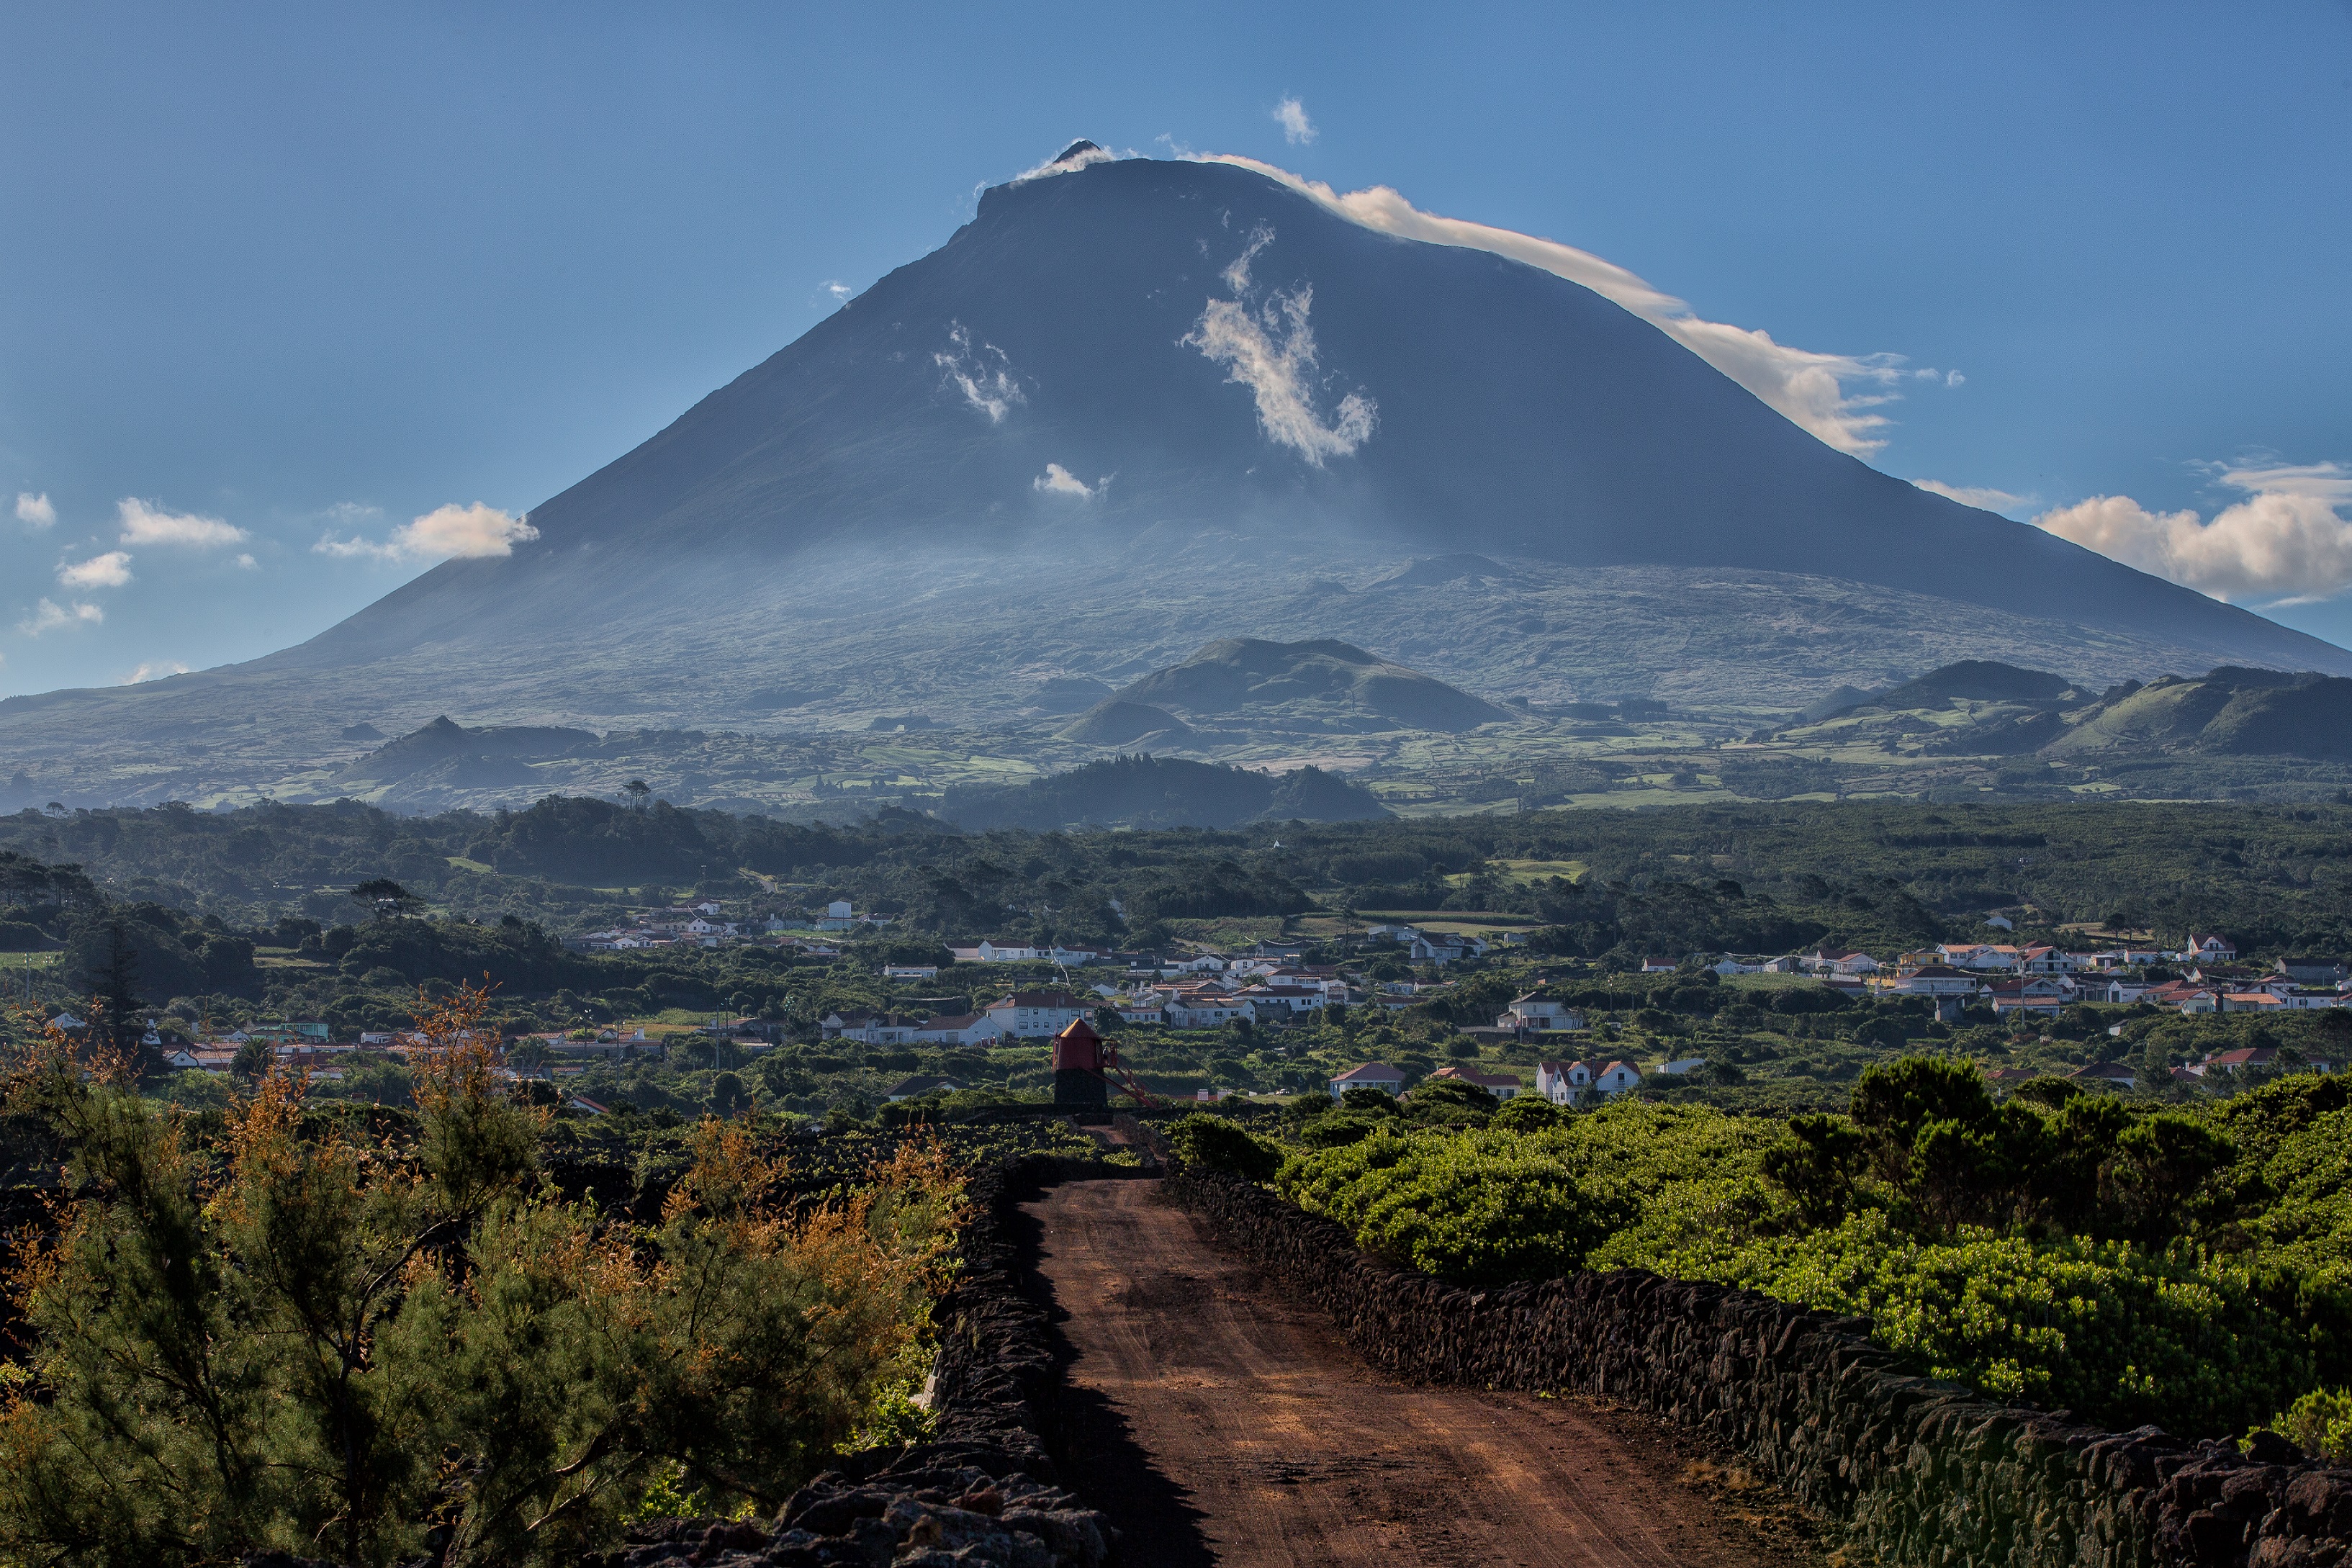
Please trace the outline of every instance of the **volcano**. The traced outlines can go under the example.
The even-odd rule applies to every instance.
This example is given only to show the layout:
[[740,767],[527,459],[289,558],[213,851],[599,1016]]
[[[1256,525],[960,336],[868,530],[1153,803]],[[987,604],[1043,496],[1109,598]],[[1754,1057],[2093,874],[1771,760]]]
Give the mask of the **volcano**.
[[[1634,695],[1793,710],[1837,683],[1874,689],[1959,658],[2000,657],[2096,684],[2224,663],[2352,674],[2352,653],[1879,472],[1809,435],[1648,321],[1580,284],[1496,253],[1377,232],[1265,173],[1231,163],[1108,159],[1084,142],[1033,175],[984,192],[972,221],[627,454],[531,511],[536,535],[504,557],[446,562],[309,642],[253,662],[119,690],[58,693],[0,702],[0,744],[33,795],[222,797],[347,763],[354,725],[403,735],[444,711],[470,724],[847,729],[915,710],[950,727],[1003,724],[1056,707],[1055,690],[1116,689],[1217,638],[1339,639],[1499,702]],[[154,742],[203,735],[206,752],[182,769],[153,766]],[[661,658],[614,649],[618,625],[660,631]]]

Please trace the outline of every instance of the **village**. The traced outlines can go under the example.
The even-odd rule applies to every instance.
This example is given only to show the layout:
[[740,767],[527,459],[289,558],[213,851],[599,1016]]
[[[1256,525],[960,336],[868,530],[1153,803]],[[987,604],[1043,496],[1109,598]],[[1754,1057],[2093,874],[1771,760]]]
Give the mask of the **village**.
[[[2088,1004],[2199,1015],[2287,1013],[2352,1006],[2352,974],[2336,959],[2281,957],[2265,969],[2242,964],[2226,936],[2198,932],[2175,948],[2127,941],[2072,950],[2035,942],[1950,942],[1885,955],[1826,944],[1786,954],[1707,953],[1647,956],[1608,971],[1524,952],[1526,931],[1507,928],[1483,934],[1391,921],[1363,925],[1339,939],[1271,938],[1227,951],[1195,942],[1174,953],[989,940],[941,943],[932,959],[887,959],[871,966],[894,1005],[829,1007],[812,1021],[716,1013],[698,1022],[624,1023],[512,1035],[501,1040],[504,1076],[551,1086],[559,1103],[590,1115],[608,1108],[563,1087],[593,1068],[681,1061],[694,1067],[740,1068],[796,1039],[893,1055],[1048,1042],[1079,1021],[1193,1037],[1238,1028],[1263,1039],[1356,1008],[1392,1014],[1447,998],[1465,980],[1508,962],[1538,978],[1490,1017],[1454,1021],[1455,1036],[1486,1047],[1570,1047],[1535,1062],[1528,1077],[1500,1061],[1462,1060],[1416,1074],[1382,1060],[1363,1060],[1323,1083],[1335,1100],[1357,1089],[1395,1097],[1420,1081],[1456,1081],[1504,1100],[1529,1092],[1563,1108],[1592,1103],[1706,1068],[1705,1054],[1665,1051],[1638,1060],[1555,992],[1622,975],[1630,985],[1686,975],[1729,986],[1820,987],[1852,1004],[1899,1004],[1944,1024],[1988,1018],[2016,1029]],[[885,934],[892,920],[836,900],[817,910],[767,911],[705,898],[565,939],[565,946],[589,954],[740,947],[768,950],[793,964],[840,965],[848,943]],[[152,1022],[143,1045],[173,1068],[249,1075],[268,1062],[331,1086],[425,1048],[404,1030],[363,1031],[341,1040],[321,1021],[288,1021],[190,1037]],[[2253,1045],[2169,1068],[2184,1082],[2273,1064],[2276,1048]],[[893,1102],[979,1088],[946,1072],[905,1078],[881,1098]],[[2095,1061],[2074,1069],[2075,1079],[2130,1089],[2141,1075],[2125,1064]],[[1244,1092],[1214,1085],[1192,1092],[1203,1101]],[[1992,1078],[2032,1075],[1997,1067]]]

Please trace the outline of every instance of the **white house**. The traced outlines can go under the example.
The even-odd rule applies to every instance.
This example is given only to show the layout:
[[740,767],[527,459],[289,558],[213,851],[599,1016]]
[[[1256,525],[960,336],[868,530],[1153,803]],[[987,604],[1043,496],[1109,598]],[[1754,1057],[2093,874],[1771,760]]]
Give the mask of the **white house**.
[[1741,974],[1763,973],[1768,961],[1759,957],[1726,954],[1710,968],[1718,975],[1727,977]]
[[824,1037],[844,1039],[872,1046],[911,1044],[917,1039],[917,1025],[913,1020],[894,1016],[858,1011],[830,1013],[819,1025]]
[[2110,978],[2102,991],[2094,993],[2111,1004],[2130,1004],[2138,1002],[2153,988],[2149,983],[2126,979],[2119,976]]
[[1612,1097],[1639,1085],[1642,1076],[1638,1069],[1629,1062],[1615,1059],[1593,1073],[1592,1085],[1595,1090],[1605,1097]]
[[1971,995],[1980,984],[1976,976],[1947,964],[1923,965],[1898,975],[1886,988],[1897,994],[1927,996]]
[[935,1016],[916,1027],[914,1037],[917,1043],[976,1046],[1002,1037],[1002,1026],[984,1013]]
[[1089,1011],[1080,998],[1066,990],[1017,991],[982,1009],[1006,1037],[1017,1038],[1051,1037]]
[[1848,977],[1864,975],[1874,972],[1880,967],[1876,960],[1866,952],[1824,946],[1803,955],[1801,961],[1808,972],[1827,973]]
[[851,903],[846,900],[834,900],[828,904],[824,912],[816,921],[817,929],[826,931],[842,931],[850,929],[856,922]]
[[1685,1076],[1705,1068],[1706,1063],[1704,1058],[1691,1058],[1664,1061],[1656,1070],[1662,1075]]
[[882,972],[885,978],[902,980],[931,980],[937,978],[939,972],[938,966],[934,964],[896,964],[885,966]]
[[1349,1089],[1359,1088],[1372,1089],[1392,1095],[1400,1094],[1404,1078],[1399,1070],[1384,1063],[1364,1063],[1329,1080],[1328,1086],[1332,1100],[1339,1100]]
[[1211,952],[1203,952],[1178,961],[1164,967],[1180,973],[1221,973],[1226,969],[1228,962],[1223,955]]
[[1485,955],[1486,945],[1483,939],[1461,933],[1443,933],[1428,935],[1416,933],[1409,943],[1410,956],[1413,962],[1441,965]]
[[2184,962],[2227,963],[2235,962],[2239,951],[2225,938],[2218,934],[2200,934],[2192,933],[2187,944],[2179,955]]
[[1677,962],[1672,958],[1658,956],[1644,956],[1640,962],[1640,973],[1648,974],[1675,973],[1678,966]]
[[1017,943],[999,943],[983,940],[975,951],[978,961],[984,963],[1012,963],[1038,961],[1043,955],[1038,949],[1031,945]]
[[1170,1001],[1162,1011],[1169,1026],[1183,1029],[1218,1028],[1235,1019],[1246,1018],[1255,1021],[1253,1005],[1240,996],[1204,992],[1182,994]]
[[1507,1009],[1496,1018],[1495,1027],[1521,1033],[1581,1030],[1584,1026],[1584,1018],[1580,1012],[1556,1000],[1539,987],[1514,999]]
[[1566,1063],[1551,1062],[1538,1064],[1535,1091],[1557,1105],[1575,1104],[1590,1093],[1608,1098],[1637,1086],[1643,1078],[1638,1068],[1624,1060],[1613,1060],[1602,1067],[1587,1059]]
[[1555,1105],[1570,1105],[1575,1103],[1590,1088],[1593,1072],[1588,1062],[1541,1062],[1538,1064],[1535,1092]]

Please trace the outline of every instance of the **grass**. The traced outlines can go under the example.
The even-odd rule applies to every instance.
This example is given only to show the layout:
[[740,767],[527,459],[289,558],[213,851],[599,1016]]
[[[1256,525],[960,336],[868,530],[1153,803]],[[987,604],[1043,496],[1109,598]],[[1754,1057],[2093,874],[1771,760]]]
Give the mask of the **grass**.
[[1502,870],[1507,880],[1523,884],[1545,880],[1557,877],[1572,882],[1580,880],[1590,869],[1585,861],[1571,859],[1499,859],[1489,862],[1490,867]]
[[1751,973],[1722,976],[1721,983],[1724,986],[1769,991],[1782,990],[1818,985],[1820,982],[1813,975],[1794,973]]

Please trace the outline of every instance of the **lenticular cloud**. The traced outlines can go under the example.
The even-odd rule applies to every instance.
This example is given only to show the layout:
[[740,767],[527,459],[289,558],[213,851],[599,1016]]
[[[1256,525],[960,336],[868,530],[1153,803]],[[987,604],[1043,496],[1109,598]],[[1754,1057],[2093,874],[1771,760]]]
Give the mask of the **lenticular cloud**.
[[1201,160],[1243,166],[1281,183],[1351,223],[1398,237],[1492,252],[1537,267],[1600,293],[1667,333],[1792,422],[1836,449],[1863,457],[1885,444],[1878,433],[1889,421],[1870,410],[1895,395],[1890,390],[1849,393],[1848,384],[1890,389],[1901,377],[1901,356],[1826,354],[1778,343],[1766,332],[1703,320],[1683,301],[1653,287],[1633,272],[1575,247],[1517,232],[1421,212],[1393,189],[1381,185],[1345,194],[1246,156],[1213,154]]

